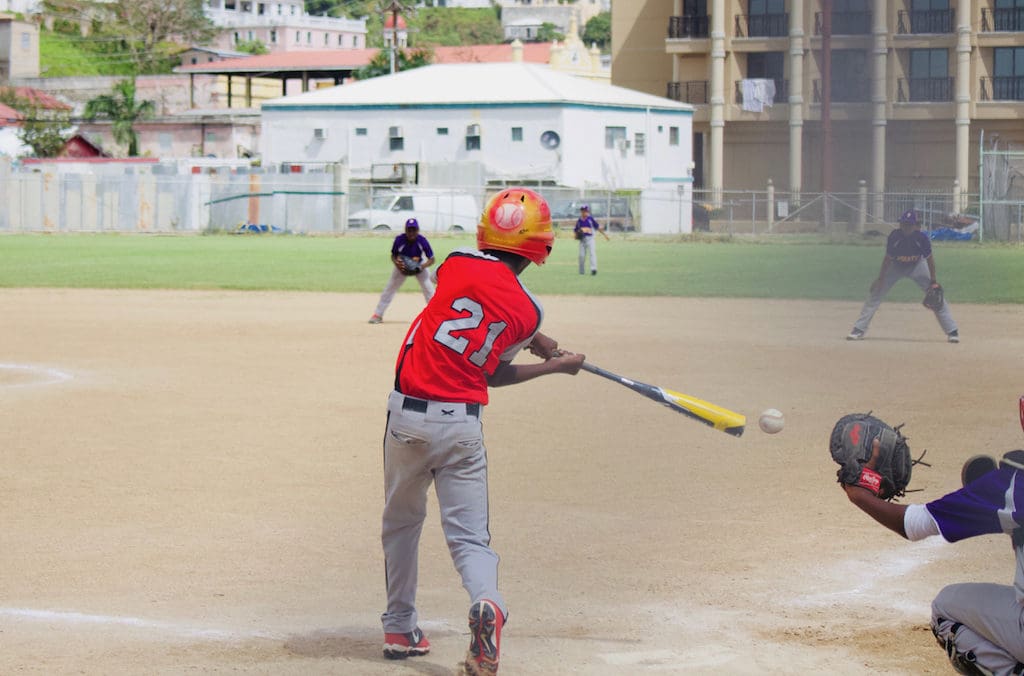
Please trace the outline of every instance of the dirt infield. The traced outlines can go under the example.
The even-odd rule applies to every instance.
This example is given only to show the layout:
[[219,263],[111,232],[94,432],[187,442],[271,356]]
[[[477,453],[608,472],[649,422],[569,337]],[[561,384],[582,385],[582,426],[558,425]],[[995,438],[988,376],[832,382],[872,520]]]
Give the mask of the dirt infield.
[[[547,297],[545,331],[605,368],[708,399],[749,415],[747,433],[739,439],[712,431],[594,375],[556,376],[493,392],[484,416],[491,466],[492,533],[511,616],[503,638],[502,674],[776,673],[943,674],[951,671],[927,628],[930,600],[943,585],[964,580],[1012,581],[1013,555],[1001,536],[948,546],[933,540],[908,544],[856,511],[837,487],[825,444],[832,424],[842,413],[867,409],[905,427],[915,454],[926,447],[933,467],[914,471],[915,502],[931,499],[957,487],[962,460],[979,451],[996,455],[1024,445],[1016,414],[1024,340],[1024,306],[953,306],[964,343],[949,346],[931,315],[917,305],[883,305],[865,342],[845,342],[859,303]],[[0,673],[177,674],[193,671],[268,674],[450,674],[467,647],[466,598],[448,559],[433,499],[421,550],[420,614],[434,651],[425,657],[394,664],[380,657],[383,576],[379,537],[384,406],[398,343],[423,299],[418,293],[400,293],[383,325],[366,325],[376,294],[1,290],[0,295],[0,453]],[[758,432],[754,418],[769,406],[785,412],[788,426],[775,437]]]

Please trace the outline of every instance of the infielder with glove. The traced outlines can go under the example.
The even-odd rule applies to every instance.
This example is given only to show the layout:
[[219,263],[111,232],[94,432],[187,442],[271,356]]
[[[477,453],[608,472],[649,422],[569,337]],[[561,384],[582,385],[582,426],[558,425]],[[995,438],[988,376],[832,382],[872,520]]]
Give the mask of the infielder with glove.
[[[554,240],[549,207],[539,195],[524,188],[509,188],[489,199],[476,233],[479,250],[461,249],[452,252],[438,269],[438,291],[411,325],[397,359],[394,391],[389,396],[384,445],[385,504],[382,521],[382,540],[386,568],[387,608],[382,616],[385,656],[394,659],[427,654],[431,645],[418,626],[416,604],[418,547],[431,483],[435,487],[441,522],[452,559],[472,602],[469,611],[470,645],[463,667],[468,674],[494,674],[498,668],[501,631],[509,612],[498,586],[498,556],[490,547],[487,462],[481,423],[482,410],[488,402],[488,387],[508,386],[553,373],[578,374],[585,356],[558,351],[558,342],[538,332],[544,314],[540,303],[523,285],[518,276],[532,263],[542,265],[548,257]],[[513,366],[512,360],[523,347],[544,361]]]
[[429,268],[434,262],[434,253],[427,239],[419,233],[419,223],[414,217],[405,222],[405,232],[395,238],[391,248],[391,260],[393,267],[389,281],[382,293],[377,307],[369,320],[370,325],[382,323],[384,313],[389,306],[398,290],[409,276],[415,276],[421,287],[425,300],[429,302],[434,293],[434,285],[430,278]]
[[899,226],[890,233],[878,278],[871,284],[869,297],[863,306],[860,316],[847,336],[847,340],[862,340],[875,313],[890,290],[900,279],[907,277],[914,281],[925,293],[923,305],[934,312],[941,327],[950,343],[958,343],[960,339],[957,325],[953,318],[948,304],[945,300],[943,290],[936,277],[936,270],[930,239],[920,228],[916,211],[909,210],[900,215]]
[[584,204],[580,208],[580,216],[574,228],[574,236],[579,242],[578,262],[579,268],[579,274],[583,275],[585,270],[585,263],[589,255],[591,275],[597,275],[597,255],[595,235],[599,231],[607,238],[599,223],[591,216],[588,205]]
[[[963,487],[929,503],[904,505],[887,501],[872,487],[872,479],[847,481],[840,470],[840,481],[849,501],[883,525],[909,540],[917,540],[936,535],[951,543],[978,536],[1001,533],[1009,536],[1016,561],[1014,584],[972,583],[951,584],[942,589],[932,602],[931,625],[934,636],[958,673],[976,675],[999,675],[1024,674],[1024,450],[1014,450],[1004,455],[1000,462],[988,456],[974,456],[965,463],[961,475]],[[863,470],[873,473],[881,459],[884,465],[884,440],[871,439],[872,453]],[[1024,429],[1024,397],[1020,397],[1021,424]]]

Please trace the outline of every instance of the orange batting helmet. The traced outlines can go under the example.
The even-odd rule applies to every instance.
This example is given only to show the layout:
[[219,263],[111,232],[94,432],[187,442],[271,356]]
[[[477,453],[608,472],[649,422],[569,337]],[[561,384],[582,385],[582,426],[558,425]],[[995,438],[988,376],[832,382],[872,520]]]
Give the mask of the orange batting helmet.
[[538,194],[526,188],[508,188],[490,198],[481,216],[477,234],[478,248],[506,251],[520,255],[539,265],[543,264],[550,253],[554,238],[549,207],[546,201]]

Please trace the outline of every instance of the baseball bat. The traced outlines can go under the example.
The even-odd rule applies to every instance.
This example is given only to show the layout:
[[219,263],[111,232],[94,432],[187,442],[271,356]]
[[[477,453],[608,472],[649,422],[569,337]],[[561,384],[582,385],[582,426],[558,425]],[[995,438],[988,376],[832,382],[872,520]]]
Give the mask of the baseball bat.
[[583,362],[582,369],[625,386],[634,391],[675,411],[732,436],[741,437],[744,431],[746,419],[744,415],[688,395],[630,379],[603,369],[588,362]]

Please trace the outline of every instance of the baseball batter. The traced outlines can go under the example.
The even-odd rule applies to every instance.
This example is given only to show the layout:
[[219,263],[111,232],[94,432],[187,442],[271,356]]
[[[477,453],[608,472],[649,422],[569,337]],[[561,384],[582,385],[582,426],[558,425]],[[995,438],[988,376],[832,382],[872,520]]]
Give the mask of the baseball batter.
[[[463,249],[452,252],[438,269],[438,290],[409,329],[397,359],[394,391],[388,397],[384,450],[385,507],[381,526],[386,571],[387,607],[382,616],[385,656],[393,660],[428,653],[431,645],[418,626],[416,606],[418,544],[426,511],[427,491],[434,484],[442,526],[454,565],[470,598],[469,625],[472,638],[463,667],[468,674],[494,674],[498,668],[501,630],[509,612],[498,586],[498,556],[490,547],[487,463],[481,421],[489,387],[511,385],[553,373],[577,374],[585,356],[557,350],[558,342],[538,332],[544,315],[540,303],[517,278],[531,262],[540,265],[547,259],[554,240],[548,204],[534,192],[521,188],[504,190],[489,201],[478,228],[478,250]],[[545,361],[520,365],[510,363],[523,347]]]
[[[871,489],[856,485],[842,485],[850,501],[880,523],[909,540],[917,540],[936,535],[951,543],[982,535],[1004,533],[1009,536],[1016,561],[1013,585],[986,583],[960,583],[944,587],[932,602],[931,627],[939,645],[946,653],[956,671],[962,674],[1024,674],[1024,508],[1024,450],[1008,452],[1000,463],[990,458],[972,458],[964,467],[962,488],[924,505],[902,505],[881,500]],[[1024,401],[1021,397],[1021,424],[1024,429]],[[878,440],[873,447],[877,458]]]
[[434,253],[428,240],[420,234],[418,221],[413,217],[405,222],[404,234],[396,236],[391,248],[391,260],[393,267],[388,283],[382,293],[377,306],[368,323],[377,325],[383,321],[383,314],[389,306],[398,290],[409,276],[415,276],[421,287],[425,299],[428,303],[434,293],[434,287],[428,269],[434,262]]
[[[912,279],[923,291],[938,285],[930,238],[920,229],[916,211],[909,210],[900,215],[899,226],[890,233],[878,278],[871,284],[869,297],[863,306],[860,316],[847,336],[847,340],[862,340],[873,317],[885,297],[896,282],[905,277]],[[936,318],[950,343],[958,343],[960,339],[957,325],[953,318],[948,303],[943,299],[941,304],[935,311]]]

